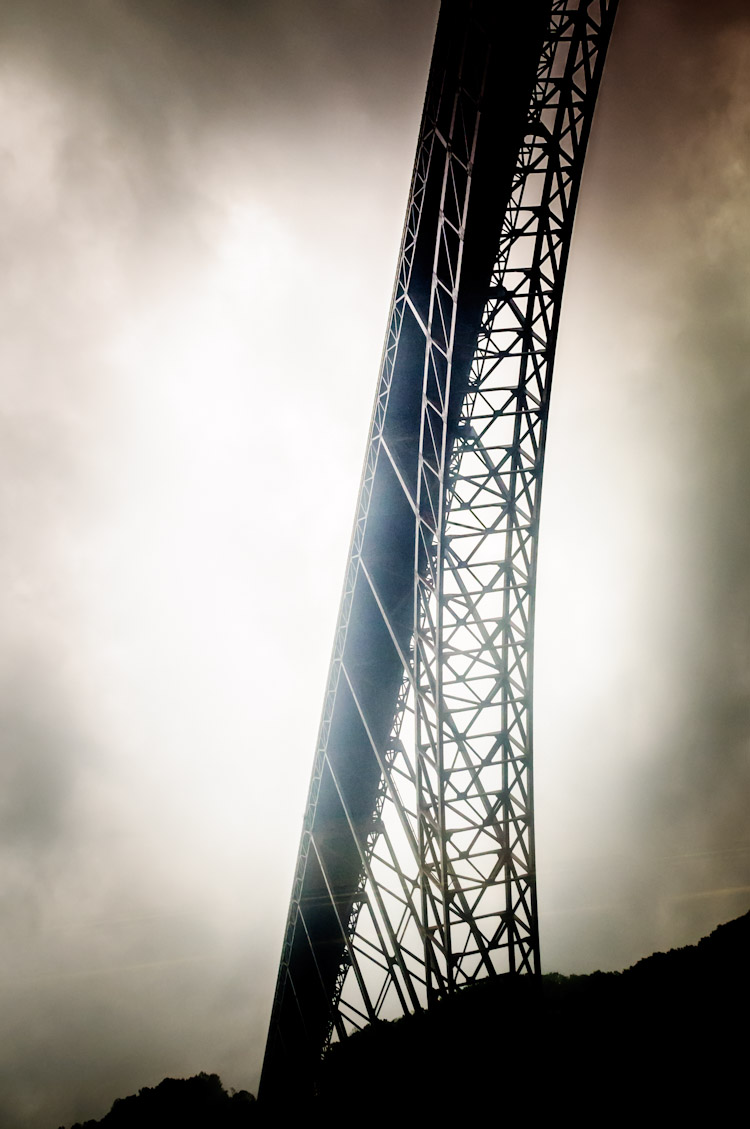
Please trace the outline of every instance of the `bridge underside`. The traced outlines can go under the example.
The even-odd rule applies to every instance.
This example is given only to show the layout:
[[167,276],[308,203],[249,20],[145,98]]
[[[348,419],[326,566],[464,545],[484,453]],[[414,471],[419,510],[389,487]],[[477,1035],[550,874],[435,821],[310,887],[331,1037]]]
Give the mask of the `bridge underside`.
[[532,651],[538,518],[550,385],[564,277],[583,159],[617,0],[526,0],[522,3],[450,0],[441,9],[386,341],[271,1023],[262,1083],[263,1095],[280,1092],[291,1078],[306,1089],[326,1044],[374,1020],[416,1009],[482,976],[539,970],[533,830],[532,749]]

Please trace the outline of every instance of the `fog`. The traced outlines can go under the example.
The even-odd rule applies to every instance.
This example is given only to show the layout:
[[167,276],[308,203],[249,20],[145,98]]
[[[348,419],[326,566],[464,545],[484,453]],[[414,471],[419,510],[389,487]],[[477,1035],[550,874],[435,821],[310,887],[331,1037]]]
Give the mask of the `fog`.
[[748,365],[748,168],[750,20],[744,6],[624,3],[618,17],[582,191],[566,297],[552,410],[541,529],[537,649],[537,816],[544,965],[579,970],[626,965],[652,949],[693,942],[720,922],[747,910],[750,899],[748,692],[750,542],[746,520],[750,423]]
[[[355,2],[6,2],[0,15],[2,330],[0,334],[1,738],[0,1120],[10,1128],[56,1125],[103,1115],[115,1098],[171,1075],[217,1070],[227,1086],[256,1088],[436,20],[436,2]],[[537,823],[544,968],[621,967],[655,948],[686,943],[748,907],[749,546],[748,197],[750,20],[742,4],[622,0],[581,195],[553,393],[541,534],[537,650]]]

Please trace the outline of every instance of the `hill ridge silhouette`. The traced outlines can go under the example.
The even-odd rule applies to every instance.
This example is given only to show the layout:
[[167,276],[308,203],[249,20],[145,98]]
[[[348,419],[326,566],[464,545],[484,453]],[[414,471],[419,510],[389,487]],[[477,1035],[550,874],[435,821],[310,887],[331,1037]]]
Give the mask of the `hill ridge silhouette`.
[[190,1079],[169,1079],[116,1102],[102,1120],[77,1123],[70,1129],[156,1129],[173,1123],[183,1129],[235,1129],[239,1126],[277,1126],[299,1116],[309,1125],[328,1125],[355,1118],[358,1126],[399,1126],[430,1116],[438,1126],[456,1118],[557,1116],[566,1108],[585,1123],[620,1124],[685,1116],[690,1124],[700,1115],[736,1117],[733,1102],[742,1101],[747,1052],[743,1027],[750,997],[750,912],[718,927],[695,944],[649,955],[622,971],[570,975],[551,973],[538,978],[504,976],[482,980],[422,1012],[376,1023],[331,1048],[323,1062],[316,1096],[296,1092],[293,1081],[278,1106],[261,1105],[248,1092],[226,1093],[217,1075],[200,1074]]

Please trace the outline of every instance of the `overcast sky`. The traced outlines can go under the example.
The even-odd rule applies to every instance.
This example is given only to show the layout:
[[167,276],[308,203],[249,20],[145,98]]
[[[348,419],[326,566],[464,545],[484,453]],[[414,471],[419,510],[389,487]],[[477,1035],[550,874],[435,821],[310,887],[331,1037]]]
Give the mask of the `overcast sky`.
[[[436,0],[5,0],[0,13],[0,248],[0,529],[0,743],[0,1123],[42,1129],[105,1113],[113,1099],[169,1076],[217,1070],[227,1085],[256,1089],[437,14]],[[582,191],[553,395],[542,524],[537,649],[537,812],[543,965],[564,971],[623,966],[658,947],[687,943],[750,906],[750,615],[750,226],[750,18],[742,1],[622,0]]]

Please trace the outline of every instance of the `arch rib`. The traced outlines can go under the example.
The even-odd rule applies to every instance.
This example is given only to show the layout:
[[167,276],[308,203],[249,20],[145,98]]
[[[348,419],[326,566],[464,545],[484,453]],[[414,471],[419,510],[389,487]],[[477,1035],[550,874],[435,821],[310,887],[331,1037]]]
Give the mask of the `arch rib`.
[[290,1069],[312,1080],[321,1050],[331,1038],[444,995],[484,975],[539,971],[533,816],[533,628],[539,512],[549,398],[563,286],[586,147],[617,0],[531,0],[499,12],[491,0],[450,1],[441,10],[385,348],[269,1035],[262,1089],[271,1092]]

